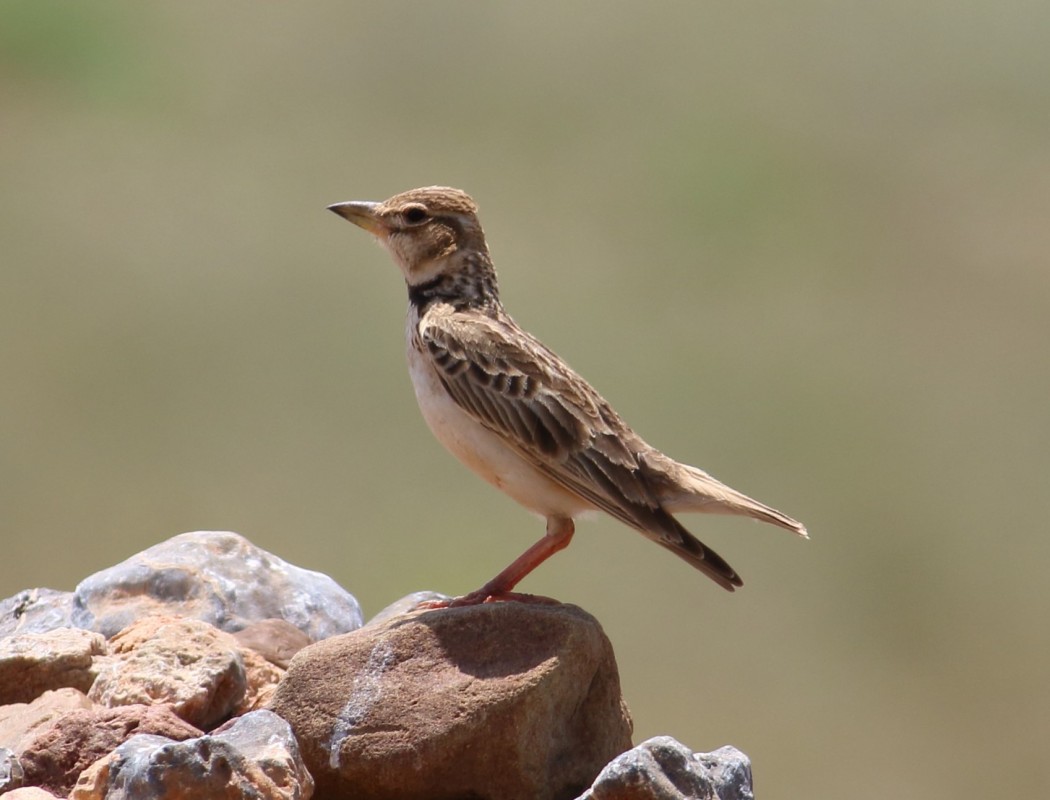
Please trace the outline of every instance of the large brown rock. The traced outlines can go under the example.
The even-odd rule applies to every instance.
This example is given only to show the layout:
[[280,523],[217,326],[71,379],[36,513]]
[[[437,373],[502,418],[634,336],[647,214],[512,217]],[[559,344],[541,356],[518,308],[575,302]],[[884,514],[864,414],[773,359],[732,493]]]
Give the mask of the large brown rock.
[[171,706],[178,715],[193,725],[205,730],[229,717],[244,699],[247,687],[247,678],[239,644],[229,635],[200,620],[155,616],[138,620],[109,641],[111,656],[99,665],[99,674],[89,692],[89,697],[101,705],[164,704]]
[[67,687],[87,691],[95,678],[95,657],[106,653],[106,641],[99,634],[72,628],[60,628],[48,632],[20,634],[0,639],[0,704],[30,702],[45,691]]
[[102,708],[69,712],[41,730],[23,746],[20,756],[25,785],[41,786],[61,796],[67,795],[76,782],[81,771],[136,734],[155,734],[178,740],[199,736],[200,731],[180,719],[168,707],[135,705],[116,709]]
[[610,643],[594,618],[574,606],[506,602],[417,613],[392,619],[306,647],[292,661],[270,707],[292,724],[322,800],[351,797],[357,800],[471,798],[475,800],[559,800],[581,794],[609,760],[630,747],[631,721],[621,698],[617,668]]

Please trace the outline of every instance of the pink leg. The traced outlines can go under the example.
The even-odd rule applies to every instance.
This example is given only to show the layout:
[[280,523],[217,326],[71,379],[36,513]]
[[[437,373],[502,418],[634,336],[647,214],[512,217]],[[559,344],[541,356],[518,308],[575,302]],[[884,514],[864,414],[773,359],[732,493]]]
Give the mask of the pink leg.
[[420,607],[427,608],[458,607],[502,600],[518,600],[522,601],[539,600],[530,595],[520,595],[512,592],[516,585],[537,567],[555,553],[567,547],[571,540],[575,530],[573,520],[566,517],[548,517],[546,527],[546,535],[530,547],[494,578],[479,589],[466,595],[442,602],[427,603]]

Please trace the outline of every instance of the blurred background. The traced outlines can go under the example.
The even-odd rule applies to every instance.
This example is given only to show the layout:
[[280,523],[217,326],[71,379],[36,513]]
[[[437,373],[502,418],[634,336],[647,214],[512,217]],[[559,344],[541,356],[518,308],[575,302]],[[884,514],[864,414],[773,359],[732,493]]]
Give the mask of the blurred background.
[[436,183],[462,187],[478,199],[510,312],[579,369],[651,443],[806,522],[812,542],[741,519],[690,517],[683,520],[741,572],[747,586],[732,596],[610,518],[582,524],[574,542],[521,587],[581,605],[599,618],[615,646],[638,740],[669,733],[698,751],[732,743],[751,755],[759,798],[1038,797],[1050,790],[1050,587],[1050,414],[1050,6],[1045,3],[532,4],[189,1],[165,4],[5,0],[0,15],[0,598],[36,585],[71,590],[80,579],[184,530],[232,529],[295,564],[326,572],[358,596],[368,615],[415,589],[463,593],[487,580],[542,533],[542,524],[459,466],[430,436],[416,409],[403,358],[404,285],[386,254],[324,206]]

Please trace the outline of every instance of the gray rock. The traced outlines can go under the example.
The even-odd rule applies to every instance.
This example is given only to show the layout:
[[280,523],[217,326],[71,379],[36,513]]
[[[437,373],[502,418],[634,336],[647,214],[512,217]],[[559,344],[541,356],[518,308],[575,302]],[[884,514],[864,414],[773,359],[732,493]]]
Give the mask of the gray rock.
[[76,589],[73,616],[76,626],[97,631],[111,637],[137,619],[154,614],[179,615],[203,620],[221,629],[232,633],[264,619],[281,618],[298,628],[315,641],[357,629],[363,623],[358,601],[326,575],[299,568],[256,546],[237,533],[204,531],[178,535],[82,581]]
[[137,621],[111,639],[109,644],[112,655],[99,664],[97,677],[88,694],[97,703],[111,707],[137,704],[168,705],[183,719],[204,731],[225,720],[244,699],[248,685],[245,667],[238,643],[233,637],[198,619],[152,616]]
[[42,633],[26,633],[0,639],[0,704],[30,702],[47,690],[70,687],[86,692],[95,678],[95,658],[107,652],[105,640],[97,633],[71,628],[60,628]]
[[321,797],[362,800],[444,798],[498,798],[502,800],[563,800],[584,791],[608,760],[630,747],[631,723],[622,699],[612,647],[595,619],[574,606],[504,602],[402,615],[304,648],[294,657],[270,707],[291,723]]
[[650,739],[614,759],[600,773],[591,787],[577,800],[753,800],[750,762],[746,755],[731,746],[725,746],[711,753],[695,753],[671,737],[662,736]]
[[18,634],[31,633],[41,633],[63,627],[77,627],[71,622],[74,596],[72,592],[65,592],[44,588],[37,588],[22,591],[0,602],[0,638]]
[[23,782],[23,771],[16,754],[6,747],[0,747],[0,795],[4,795],[13,790],[20,788]]
[[314,783],[302,760],[298,743],[289,724],[277,714],[265,709],[259,709],[227,723],[212,734],[211,739],[224,741],[241,753],[264,773],[276,787],[299,787],[294,793],[273,796],[307,798],[313,794]]
[[410,613],[418,609],[421,604],[432,601],[443,601],[451,599],[448,595],[433,591],[425,590],[406,595],[390,604],[380,611],[366,623],[370,625],[385,622],[390,619]]
[[716,790],[716,796],[721,800],[754,800],[751,763],[747,755],[736,748],[727,745],[709,753],[698,753],[694,755],[708,771]]
[[179,742],[161,736],[141,735],[133,737],[82,773],[70,798],[74,800],[199,800],[203,798],[251,798],[255,800],[308,800],[313,792],[313,781],[303,764],[296,741],[288,724],[272,712],[261,709],[234,720],[212,734]]

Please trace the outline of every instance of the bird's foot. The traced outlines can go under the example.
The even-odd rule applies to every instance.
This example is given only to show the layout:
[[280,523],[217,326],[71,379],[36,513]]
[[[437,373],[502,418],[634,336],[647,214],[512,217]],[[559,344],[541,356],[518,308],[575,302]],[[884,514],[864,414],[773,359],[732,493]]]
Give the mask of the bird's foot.
[[472,606],[489,603],[506,602],[515,602],[535,604],[561,604],[558,600],[544,596],[506,591],[491,591],[483,587],[482,589],[454,598],[426,601],[416,606],[416,610],[431,610]]

